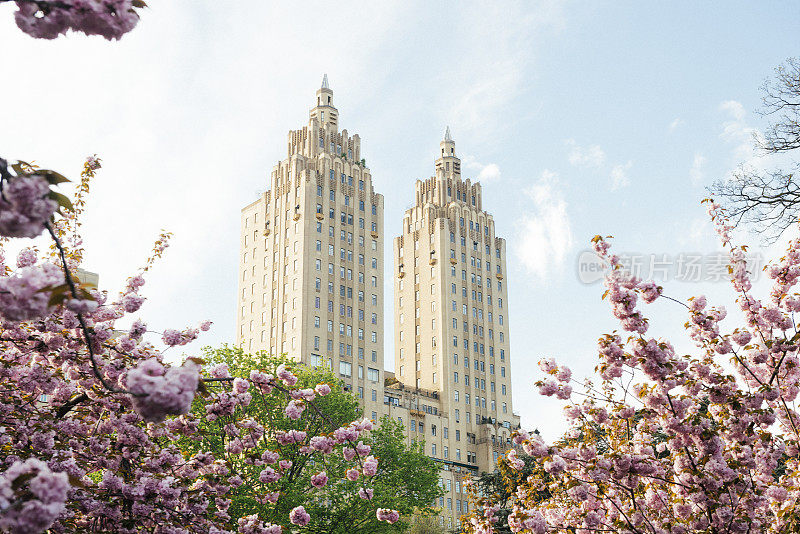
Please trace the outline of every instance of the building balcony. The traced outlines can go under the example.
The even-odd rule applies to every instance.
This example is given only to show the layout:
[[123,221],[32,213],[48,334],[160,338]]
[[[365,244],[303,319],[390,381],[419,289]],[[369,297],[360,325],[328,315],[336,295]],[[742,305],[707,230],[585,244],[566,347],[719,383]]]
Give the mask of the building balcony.
[[378,233],[374,231],[373,230],[370,234],[372,238],[377,239],[378,237]]
[[323,213],[317,212],[316,215],[317,220],[321,220],[320,221],[324,219],[324,217]]
[[458,263],[456,262],[459,261],[455,258],[450,258],[450,263],[454,265]]

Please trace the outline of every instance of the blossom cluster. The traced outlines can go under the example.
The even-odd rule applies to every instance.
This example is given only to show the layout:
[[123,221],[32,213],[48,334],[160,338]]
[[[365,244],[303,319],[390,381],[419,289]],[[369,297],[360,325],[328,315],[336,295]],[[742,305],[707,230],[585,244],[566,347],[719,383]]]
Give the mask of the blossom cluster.
[[[70,485],[66,474],[51,471],[47,464],[35,458],[29,458],[23,461],[16,459],[0,476],[0,530],[19,533],[36,533],[45,531],[64,510]],[[27,498],[23,495],[26,491],[31,495]]]
[[[646,336],[649,324],[638,302],[650,303],[662,296],[663,288],[625,273],[610,250],[609,240],[596,237],[593,248],[612,267],[605,280],[607,298],[622,330],[601,336],[598,345],[600,385],[587,380],[578,392],[571,370],[548,359],[539,363],[546,377],[537,382],[540,393],[567,401],[564,411],[571,428],[558,443],[547,445],[539,436],[518,431],[512,443],[533,459],[534,473],[522,478],[524,463],[515,447],[503,457],[505,481],[514,490],[504,512],[510,532],[613,531],[682,534],[690,532],[785,532],[796,528],[797,504],[800,500],[800,413],[794,408],[800,388],[800,336],[793,314],[800,310],[800,239],[791,242],[785,255],[765,270],[774,283],[766,300],[755,298],[744,248],[732,245],[731,228],[719,206],[711,200],[708,207],[724,247],[728,250],[731,283],[746,323],[728,332],[722,323],[728,315],[723,307],[711,307],[703,295],[687,301],[687,335],[697,348],[696,355],[680,355],[669,341]],[[468,533],[488,534],[497,531],[499,505],[490,497],[473,492],[474,511],[465,523]]]
[[[99,35],[109,40],[120,38],[135,27],[140,19],[134,7],[142,7],[145,3],[132,0],[61,0],[55,1],[44,0],[40,1],[16,1],[18,10],[15,14],[15,21],[21,31],[36,38],[54,39],[70,30],[84,33],[88,35]],[[90,158],[90,164],[94,163],[94,158]]]
[[50,218],[58,207],[56,202],[48,197],[50,190],[50,185],[42,176],[34,174],[5,178],[0,189],[0,236],[33,238],[41,234],[45,224]]

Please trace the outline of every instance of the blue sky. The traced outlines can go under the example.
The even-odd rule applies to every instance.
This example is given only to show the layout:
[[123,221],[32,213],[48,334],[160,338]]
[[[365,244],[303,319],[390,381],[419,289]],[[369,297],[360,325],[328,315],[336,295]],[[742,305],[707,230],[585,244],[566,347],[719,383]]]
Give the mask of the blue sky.
[[[509,240],[510,332],[515,404],[526,427],[538,427],[552,440],[564,430],[558,403],[540,399],[532,389],[540,357],[557,357],[583,376],[593,371],[596,339],[616,326],[601,298],[601,284],[585,285],[577,277],[577,259],[594,234],[613,234],[617,251],[676,255],[718,250],[700,202],[709,183],[725,176],[742,160],[767,165],[750,150],[750,134],[766,123],[757,114],[760,84],[784,58],[798,54],[800,14],[796,4],[758,3],[525,2],[489,7],[476,3],[281,4],[152,0],[138,27],[118,43],[75,35],[52,42],[32,40],[15,29],[11,5],[0,5],[0,58],[8,77],[1,88],[3,121],[0,138],[4,158],[32,160],[76,177],[84,155],[98,153],[105,165],[94,186],[86,221],[87,267],[101,273],[103,285],[114,291],[142,263],[160,227],[176,232],[173,247],[151,275],[143,314],[155,330],[212,319],[216,327],[202,342],[216,344],[233,340],[240,208],[265,188],[270,167],[284,156],[286,131],[303,125],[323,73],[327,72],[344,129],[360,134],[377,189],[386,196],[386,242],[400,231],[402,211],[411,204],[414,179],[430,176],[439,140],[449,124],[467,177],[483,179],[485,208],[494,214],[499,234]],[[680,350],[690,350],[681,327],[685,319],[677,306],[660,301],[650,307],[654,333],[674,339]],[[723,282],[702,284],[659,279],[677,299],[703,293],[731,308]],[[386,303],[391,312],[391,264],[387,265]],[[391,331],[387,333],[386,366],[393,367]]]

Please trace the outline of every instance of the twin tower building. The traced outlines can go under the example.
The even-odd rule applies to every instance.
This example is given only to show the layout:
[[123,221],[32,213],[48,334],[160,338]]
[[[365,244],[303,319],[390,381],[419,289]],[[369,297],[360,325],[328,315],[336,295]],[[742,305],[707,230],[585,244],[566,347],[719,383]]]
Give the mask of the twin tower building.
[[[272,167],[269,190],[242,210],[236,345],[248,352],[260,350],[287,355],[309,366],[324,366],[338,374],[346,388],[358,396],[366,416],[376,421],[384,415],[403,422],[408,440],[424,441],[426,453],[442,465],[441,478],[446,495],[437,503],[445,526],[456,527],[460,516],[468,511],[463,477],[494,470],[497,458],[511,447],[511,432],[520,425],[512,406],[505,240],[496,236],[493,217],[482,208],[482,185],[462,179],[460,162],[448,128],[437,155],[434,177],[415,181],[414,205],[404,213],[401,234],[393,239],[391,276],[394,289],[394,316],[384,315],[384,197],[374,190],[371,174],[363,158],[359,136],[341,128],[326,74],[306,126],[287,134],[287,157]],[[384,368],[384,335],[386,319],[394,328],[394,373]]]

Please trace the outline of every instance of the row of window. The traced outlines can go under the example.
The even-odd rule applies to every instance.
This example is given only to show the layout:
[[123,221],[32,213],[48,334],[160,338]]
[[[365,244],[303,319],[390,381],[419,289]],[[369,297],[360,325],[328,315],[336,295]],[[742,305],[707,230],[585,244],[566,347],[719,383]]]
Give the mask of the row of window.
[[[487,406],[485,397],[480,397],[476,395],[474,398],[476,407],[486,409]],[[470,393],[465,393],[465,404],[470,407]],[[491,411],[496,411],[496,407],[495,400],[490,400],[490,407]],[[454,402],[459,402],[459,391],[454,389]],[[507,405],[503,401],[502,406],[503,413],[507,413]],[[485,382],[481,385],[481,389],[485,391]],[[478,379],[476,378],[475,388],[478,389]],[[491,382],[492,388],[492,392],[494,392],[494,382]],[[505,385],[503,385],[503,393],[505,396]]]
[[[339,361],[339,374],[344,377],[348,378],[352,377],[352,370],[353,366],[351,362],[345,361]],[[380,373],[378,369],[367,367],[366,370],[366,379],[372,382],[379,382],[380,378]],[[321,355],[312,355],[312,365],[319,367],[323,365]],[[362,365],[357,365],[357,378],[363,380],[365,376],[364,369],[366,368]],[[377,390],[372,390],[372,400],[377,402]]]
[[[352,337],[352,325],[346,325],[343,323],[339,323],[339,334],[343,336]],[[364,331],[361,327],[357,329],[358,339],[360,340],[364,340]],[[328,332],[332,334],[334,330],[333,326],[334,324],[332,320],[328,320]],[[315,316],[315,327],[319,328],[320,321],[318,316]],[[373,314],[373,324],[377,324],[377,318],[376,314]],[[376,334],[373,330],[373,338],[376,338]]]
[[[331,153],[343,156],[344,155],[341,144],[336,144],[333,140],[330,143],[330,151]],[[319,141],[319,148],[324,149],[325,144],[324,141],[324,137],[321,130]],[[352,149],[348,148],[348,158],[351,159],[353,158],[353,154]],[[324,123],[324,110],[321,114],[321,119]],[[334,179],[334,170],[331,170],[331,179]],[[331,118],[335,121],[335,115],[331,113]],[[328,102],[330,105],[330,96]]]
[[[353,234],[349,233],[345,234],[344,230],[341,230],[340,239],[345,242],[345,235],[348,235],[346,241],[351,245],[353,241]],[[322,233],[323,226],[321,222],[318,221],[316,225],[316,232],[320,234]],[[358,236],[359,246],[364,248],[365,244],[365,240],[364,236]],[[332,238],[335,236],[334,227],[329,225],[329,230],[328,235]],[[378,247],[377,245],[377,241],[373,239],[371,243],[371,249],[377,251]]]
[[[340,180],[343,185],[353,186],[354,182],[353,176],[346,175],[343,171],[340,174]],[[358,184],[359,190],[363,191],[365,188],[365,183],[363,179],[359,179]],[[335,180],[335,171],[332,169],[329,170],[329,176],[331,180]],[[322,186],[317,186],[317,195],[322,197]],[[349,157],[352,158],[352,151],[348,149]]]
[[[332,188],[329,192],[329,202],[336,202],[336,192]],[[345,206],[351,206],[351,197],[348,195],[344,195],[344,202]],[[359,199],[359,211],[365,211],[365,201]],[[371,211],[372,215],[377,215],[377,204],[371,204]],[[322,186],[317,186],[317,196],[322,198],[323,194]],[[322,205],[317,203],[317,213],[322,213]],[[362,180],[359,188],[363,190],[363,182]]]
[[[491,249],[488,243],[485,247],[485,255],[490,258],[491,255]],[[498,260],[501,259],[501,248],[495,248],[495,255]],[[461,235],[460,240],[461,247],[466,247],[466,237]],[[478,252],[480,249],[477,241],[473,241],[473,251]],[[402,245],[399,249],[399,255],[401,262],[404,254],[404,248]],[[414,249],[416,252],[419,248],[420,240],[414,240]],[[451,232],[450,235],[450,242],[456,244],[455,234]],[[480,258],[473,257],[472,265],[475,266],[476,262],[480,262]],[[455,258],[455,250],[451,249],[451,258]],[[430,243],[433,244],[434,240],[431,233]],[[466,256],[462,251],[462,259]]]
[[[339,342],[339,357],[352,357],[353,353],[353,346],[344,342]],[[328,354],[332,354],[334,349],[334,341],[331,339],[326,339],[326,349]],[[314,336],[314,350],[320,350],[320,340],[319,336]],[[357,347],[358,355],[359,359],[364,359],[364,347]],[[373,332],[371,339],[372,343],[377,343],[377,335]],[[372,353],[372,361],[377,361],[377,352],[373,350]]]
[[[459,423],[461,419],[460,409],[456,408],[454,412],[455,423]],[[465,415],[466,423],[471,424],[472,422],[471,415],[471,411],[465,411]],[[477,406],[478,403],[476,399],[476,407],[486,409],[485,398],[481,398],[480,406]],[[496,412],[496,404],[494,400],[491,400],[490,404],[490,408],[492,412]],[[480,424],[480,417],[481,417],[479,413],[475,413],[474,424]],[[507,405],[504,401],[501,405],[502,411],[504,413],[508,413]]]
[[[353,251],[349,249],[340,248],[340,255],[339,253],[340,260],[351,262],[353,261]],[[329,243],[328,248],[328,256],[335,257],[335,246]],[[371,266],[374,270],[378,268],[378,261],[377,257],[371,257]],[[315,248],[316,252],[322,252],[322,240],[316,240]],[[359,265],[365,265],[365,258],[364,254],[358,254],[358,261]],[[246,259],[246,252],[245,254],[245,261]]]
[[[475,376],[474,381],[474,388],[484,391],[486,390],[486,380]],[[469,375],[464,375],[464,385],[469,388],[471,383]],[[454,372],[454,384],[460,384],[458,372]],[[495,382],[490,381],[490,390],[493,394],[496,391]],[[502,394],[505,395],[506,391],[505,385],[502,385]],[[467,403],[469,403],[469,394],[467,394]],[[458,394],[456,389],[456,400],[458,400]]]
[[[455,487],[455,493],[462,493],[462,486],[460,480],[456,480],[454,486],[450,479],[440,479],[439,482],[440,487],[449,493],[453,490],[453,487]],[[466,486],[464,486],[464,493],[466,493]]]
[[[353,281],[353,270],[349,268],[341,267],[339,269],[340,280]],[[357,279],[359,284],[365,284],[365,274],[362,272],[357,272]],[[335,268],[333,263],[328,263],[328,275],[335,276]],[[315,262],[315,267],[316,271],[322,271],[322,262],[318,258]],[[370,280],[371,287],[378,287],[377,276],[371,276],[371,282]]]
[[[333,358],[329,356],[327,359],[320,355],[311,353],[311,366],[320,367],[326,366],[327,368],[332,370]],[[373,350],[371,354],[371,361],[377,364],[377,352]],[[359,349],[359,359],[364,359],[364,350],[363,347]],[[363,371],[359,371],[359,377],[363,379]],[[343,375],[345,374],[341,371],[342,367],[340,365],[340,371]],[[343,363],[349,363],[348,361]]]
[[[349,299],[353,299],[353,288],[344,285],[340,285],[339,290],[340,297]],[[320,278],[315,278],[315,291],[321,291],[322,282]],[[328,293],[333,294],[335,286],[333,282],[329,281],[328,284]],[[360,290],[357,292],[359,302],[364,302],[364,291]],[[377,294],[373,293],[371,297],[372,306],[378,304]]]
[[[460,244],[462,247],[466,247],[466,236],[461,235],[460,238]],[[486,244],[485,247],[485,254],[488,258],[491,254],[491,250],[490,245]],[[498,260],[501,259],[501,248],[495,248],[495,255]],[[455,233],[451,232],[450,235],[450,242],[456,244]],[[478,241],[473,241],[473,251],[479,251]],[[485,229],[485,234],[488,238],[488,227],[484,227]],[[460,220],[460,224],[463,228],[464,221],[462,217]],[[477,223],[475,223],[475,227],[478,228],[481,226]],[[470,221],[470,226],[472,230],[472,221]]]

